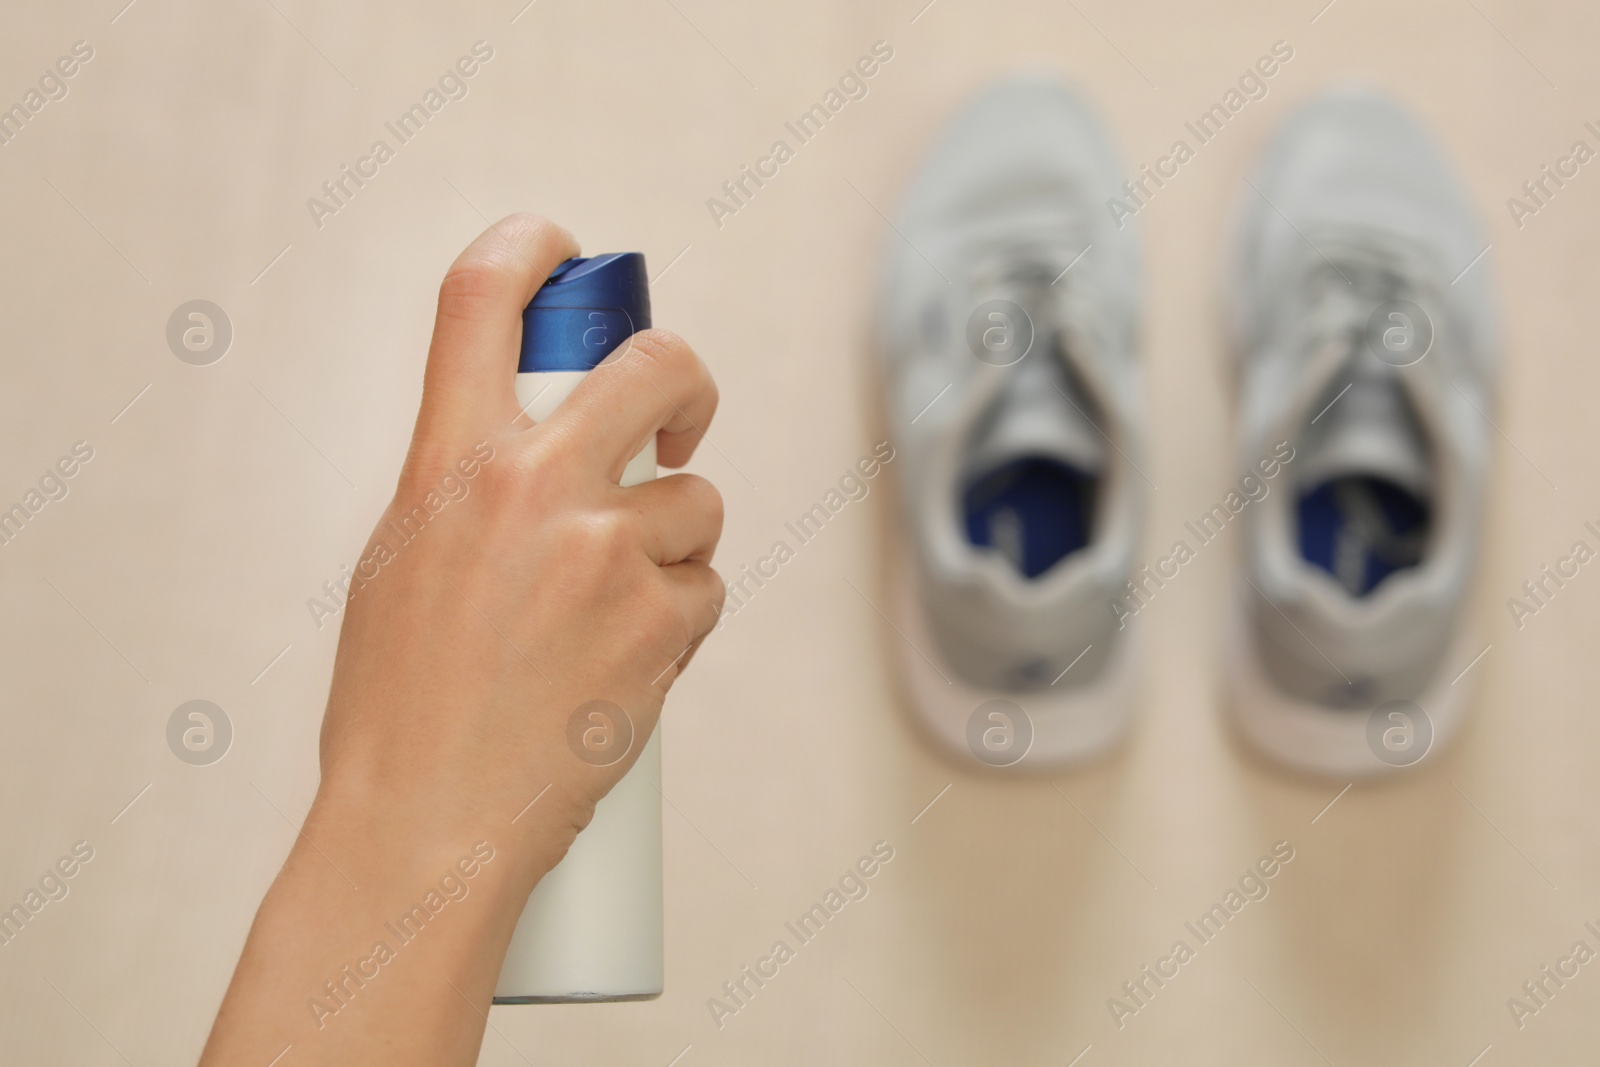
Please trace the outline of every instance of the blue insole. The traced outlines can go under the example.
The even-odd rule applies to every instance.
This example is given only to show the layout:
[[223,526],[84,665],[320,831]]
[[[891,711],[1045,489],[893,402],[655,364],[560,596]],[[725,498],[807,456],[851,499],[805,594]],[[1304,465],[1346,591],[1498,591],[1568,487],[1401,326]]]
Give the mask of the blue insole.
[[1037,578],[1069,554],[1088,545],[1093,515],[1096,478],[1054,459],[1024,455],[974,479],[965,490],[962,503],[968,540],[973,546],[998,550],[1027,578]]
[[1357,475],[1332,479],[1303,494],[1298,501],[1299,538],[1302,557],[1331,575],[1346,591],[1357,597],[1368,595],[1393,573],[1420,564],[1430,521],[1429,503],[1386,479]]

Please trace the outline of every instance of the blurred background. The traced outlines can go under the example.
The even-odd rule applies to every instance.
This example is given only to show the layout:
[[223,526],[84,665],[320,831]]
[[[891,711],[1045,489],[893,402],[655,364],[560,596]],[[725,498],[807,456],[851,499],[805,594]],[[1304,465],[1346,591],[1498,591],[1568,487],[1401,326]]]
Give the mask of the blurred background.
[[[1578,0],[978,3],[973,0],[740,5],[691,0],[402,2],[10,0],[0,36],[0,106],[29,110],[0,149],[0,320],[0,509],[22,501],[79,441],[93,453],[0,552],[0,905],[10,907],[80,841],[93,857],[0,953],[0,1060],[8,1064],[176,1064],[197,1057],[257,903],[293,840],[317,784],[316,740],[338,629],[306,608],[357,554],[393,487],[415,414],[437,283],[456,252],[492,220],[521,209],[558,219],[591,251],[645,251],[657,321],[690,339],[719,378],[723,407],[695,464],[726,496],[725,574],[755,560],[878,439],[866,372],[878,255],[902,185],[951,108],[993,76],[1031,66],[1074,79],[1105,112],[1129,166],[1157,157],[1279,40],[1294,59],[1140,214],[1149,283],[1145,341],[1153,424],[1151,545],[1159,545],[1233,481],[1230,381],[1216,307],[1228,207],[1274,125],[1303,98],[1353,76],[1387,87],[1434,128],[1486,220],[1507,323],[1504,388],[1480,602],[1490,622],[1474,718],[1459,743],[1412,774],[1379,784],[1294,779],[1244,754],[1219,717],[1219,621],[1233,559],[1209,553],[1148,612],[1154,654],[1135,737],[1114,759],[1053,780],[976,776],[932,753],[899,709],[875,599],[889,487],[880,479],[708,643],[668,704],[665,739],[668,993],[650,1004],[494,1008],[482,1063],[810,1064],[1540,1064],[1589,1062],[1600,1033],[1600,966],[1584,967],[1519,1026],[1506,1002],[1600,927],[1600,721],[1593,712],[1600,578],[1583,575],[1518,630],[1505,603],[1600,518],[1592,311],[1600,265],[1600,178],[1585,166],[1536,215],[1515,219],[1506,202],[1580,140],[1600,149],[1600,10]],[[879,840],[895,849],[864,900],[853,903],[734,1016],[715,1021],[707,1004]],[[1119,1029],[1107,1006],[1280,840],[1295,851],[1272,885]],[[707,205],[880,42],[892,52],[867,87],[733,214]],[[386,130],[480,42],[477,69],[404,144]],[[194,699],[221,709],[206,754],[169,743],[169,719]],[[323,189],[348,167],[378,171],[334,200]],[[216,332],[181,341],[196,299]],[[360,164],[382,138],[394,158]]]

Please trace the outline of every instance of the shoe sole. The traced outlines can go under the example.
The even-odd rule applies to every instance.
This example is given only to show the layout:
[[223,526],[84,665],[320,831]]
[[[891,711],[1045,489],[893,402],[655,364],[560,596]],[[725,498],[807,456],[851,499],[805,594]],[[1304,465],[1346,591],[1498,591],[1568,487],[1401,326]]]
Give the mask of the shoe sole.
[[1016,773],[1051,773],[1086,762],[1113,750],[1129,733],[1134,717],[1142,635],[1124,632],[1119,647],[1095,682],[1067,690],[1020,692],[984,689],[964,683],[942,659],[915,594],[911,563],[904,554],[895,553],[889,563],[890,622],[898,634],[892,638],[913,719],[944,753],[970,769],[995,770],[997,766],[980,759],[968,743],[969,722],[978,708],[990,700],[1010,700],[1024,711],[1033,728],[1032,744],[1020,759],[1001,768]]
[[[1246,594],[1240,593],[1231,612],[1228,659],[1230,718],[1250,748],[1296,771],[1323,776],[1347,778],[1374,778],[1412,770],[1437,759],[1439,751],[1449,745],[1466,719],[1474,688],[1469,684],[1459,686],[1440,675],[1415,702],[1424,711],[1433,729],[1429,748],[1411,763],[1392,764],[1378,757],[1368,740],[1368,721],[1372,712],[1358,709],[1333,709],[1286,694],[1265,674],[1249,632]],[[1475,617],[1467,618],[1451,641],[1442,663],[1458,664],[1481,648],[1478,642],[1483,627]]]

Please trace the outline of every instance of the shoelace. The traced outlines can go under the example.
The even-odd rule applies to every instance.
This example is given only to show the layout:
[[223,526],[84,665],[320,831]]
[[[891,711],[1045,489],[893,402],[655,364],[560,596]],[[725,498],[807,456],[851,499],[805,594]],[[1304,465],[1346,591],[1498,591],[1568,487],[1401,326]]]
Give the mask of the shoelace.
[[1353,347],[1365,343],[1368,320],[1374,308],[1391,301],[1406,300],[1423,309],[1428,323],[1397,323],[1398,328],[1415,330],[1424,326],[1436,337],[1444,308],[1431,264],[1418,247],[1396,236],[1378,230],[1312,237],[1319,259],[1309,279],[1314,291],[1310,320],[1311,344],[1314,349],[1337,339]]
[[1336,576],[1346,589],[1355,594],[1364,593],[1368,555],[1394,567],[1414,565],[1421,557],[1425,541],[1425,531],[1396,532],[1375,495],[1364,483],[1354,480],[1343,480],[1335,486],[1334,492],[1338,507],[1347,522],[1340,532],[1338,546],[1334,554]]
[[974,242],[966,256],[972,266],[968,285],[974,307],[986,300],[1001,299],[1011,301],[1023,310],[1032,325],[1035,349],[1054,342],[1069,320],[1084,326],[1093,321],[1093,302],[1082,279],[1075,279],[1067,272],[1085,246],[1074,233],[1062,232],[1045,237],[1008,235]]

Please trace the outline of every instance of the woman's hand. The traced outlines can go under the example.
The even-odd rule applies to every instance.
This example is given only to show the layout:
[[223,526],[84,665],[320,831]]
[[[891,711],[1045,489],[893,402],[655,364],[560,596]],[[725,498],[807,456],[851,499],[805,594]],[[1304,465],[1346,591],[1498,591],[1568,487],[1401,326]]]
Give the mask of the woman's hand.
[[[575,758],[567,743],[567,719],[585,702],[603,699],[624,709],[640,738],[648,737],[685,654],[715,623],[723,585],[708,565],[722,526],[721,497],[708,481],[685,473],[623,489],[617,482],[628,460],[659,434],[659,462],[668,467],[685,463],[717,406],[717,392],[704,365],[679,338],[659,330],[636,334],[622,354],[593,371],[550,419],[531,427],[513,395],[523,309],[554,267],[579,251],[569,235],[544,220],[517,215],[490,229],[456,260],[442,286],[422,405],[396,496],[357,567],[322,735],[323,798],[360,807],[419,806],[412,817],[465,827],[508,822],[546,786],[545,815],[521,852],[526,890],[563,852],[634,757],[600,769]],[[408,522],[423,531],[404,544]]]
[[[579,251],[569,233],[539,218],[515,215],[491,227],[458,258],[443,282],[419,415],[396,494],[354,570],[322,733],[322,784],[297,844],[259,913],[202,1062],[264,1064],[290,1043],[297,1063],[471,1063],[475,1059],[492,990],[511,931],[533,886],[561,857],[653,730],[667,690],[721,610],[724,586],[709,564],[723,524],[721,498],[707,481],[685,473],[621,489],[622,468],[654,436],[664,467],[686,463],[713,414],[718,396],[705,366],[678,337],[646,330],[584,380],[550,418],[533,427],[516,404],[514,385],[523,310],[553,268]],[[568,745],[568,719],[595,699],[623,709],[638,739],[625,759],[602,768],[579,758]],[[354,969],[364,984],[339,979],[346,964],[370,959],[389,922],[453,869],[466,891],[388,961]],[[459,862],[476,848],[494,855],[465,880]]]

